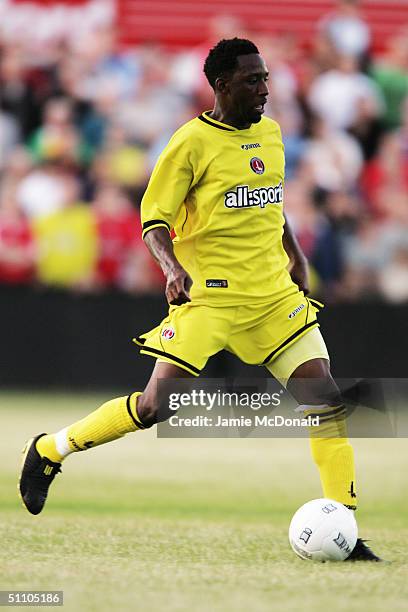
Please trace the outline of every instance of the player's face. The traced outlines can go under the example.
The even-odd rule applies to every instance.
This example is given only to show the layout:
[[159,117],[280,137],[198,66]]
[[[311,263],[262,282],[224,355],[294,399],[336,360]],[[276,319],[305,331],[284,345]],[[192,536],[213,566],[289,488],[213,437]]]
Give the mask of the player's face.
[[259,54],[240,55],[237,59],[238,66],[229,81],[229,88],[231,108],[243,125],[258,123],[261,119],[269,92],[267,84],[268,76],[268,71],[265,62]]

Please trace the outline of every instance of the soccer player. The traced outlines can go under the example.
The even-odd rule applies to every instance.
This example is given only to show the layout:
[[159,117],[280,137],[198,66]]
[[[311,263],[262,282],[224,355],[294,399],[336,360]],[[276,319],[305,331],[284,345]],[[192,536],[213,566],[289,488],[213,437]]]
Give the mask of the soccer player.
[[[186,123],[173,136],[157,162],[142,202],[143,238],[167,278],[166,295],[170,307],[168,315],[158,327],[136,339],[143,353],[157,358],[154,370],[145,390],[108,401],[88,416],[54,434],[41,434],[28,441],[24,452],[20,486],[21,499],[31,514],[41,513],[49,487],[66,456],[116,439],[130,432],[151,428],[158,420],[157,380],[198,376],[209,358],[223,348],[233,352],[246,363],[263,365],[288,388],[306,414],[319,414],[321,424],[310,432],[311,451],[320,473],[324,496],[338,501],[356,510],[355,474],[353,452],[347,437],[344,406],[330,373],[328,352],[318,327],[317,316],[319,305],[308,297],[307,262],[283,213],[284,153],[280,130],[276,121],[262,116],[268,93],[268,70],[255,45],[246,39],[221,40],[210,52],[205,62],[204,72],[215,93],[215,108]],[[359,539],[350,558],[375,561],[380,559]],[[176,236],[173,241],[169,234],[173,228]],[[332,398],[322,405],[322,397]],[[307,386],[304,379],[312,379]]]

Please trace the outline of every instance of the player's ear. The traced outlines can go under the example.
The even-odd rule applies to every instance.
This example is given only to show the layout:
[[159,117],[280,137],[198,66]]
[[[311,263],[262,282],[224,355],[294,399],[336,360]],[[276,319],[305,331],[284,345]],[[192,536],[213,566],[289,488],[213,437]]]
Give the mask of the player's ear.
[[226,77],[218,77],[215,82],[215,92],[216,92],[224,94],[228,92],[228,81],[224,78]]

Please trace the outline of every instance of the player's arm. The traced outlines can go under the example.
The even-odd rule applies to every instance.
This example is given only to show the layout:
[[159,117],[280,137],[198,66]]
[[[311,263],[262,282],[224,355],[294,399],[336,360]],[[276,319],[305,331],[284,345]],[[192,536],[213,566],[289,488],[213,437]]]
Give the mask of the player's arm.
[[144,240],[151,254],[160,265],[167,280],[165,293],[168,303],[172,305],[179,305],[191,301],[189,291],[192,285],[192,279],[175,257],[172,240],[167,229],[163,227],[157,227],[152,229],[145,235]]
[[194,153],[195,152],[194,139],[189,138],[178,131],[172,138],[160,156],[153,171],[141,204],[142,236],[150,252],[162,269],[167,281],[165,294],[169,304],[178,305],[191,301],[189,293],[192,283],[192,279],[176,258],[170,233],[177,219],[187,195],[197,175]]
[[308,263],[307,259],[303,252],[291,227],[285,215],[285,222],[283,236],[283,245],[286,252],[287,253],[291,263],[291,267],[290,274],[293,281],[298,285],[299,289],[307,295],[309,292]]

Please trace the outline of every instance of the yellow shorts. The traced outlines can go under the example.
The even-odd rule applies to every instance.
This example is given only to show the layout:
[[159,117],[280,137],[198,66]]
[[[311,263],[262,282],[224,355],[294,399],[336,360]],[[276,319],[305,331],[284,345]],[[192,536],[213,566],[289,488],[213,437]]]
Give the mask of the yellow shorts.
[[244,362],[249,364],[269,366],[289,347],[296,342],[311,329],[318,327],[317,314],[322,305],[298,291],[272,304],[214,307],[189,303],[181,306],[170,307],[169,314],[158,327],[134,339],[135,343],[141,346],[141,354],[146,354],[174,364],[184,369],[191,374],[198,376],[209,358],[223,349],[228,350]]

